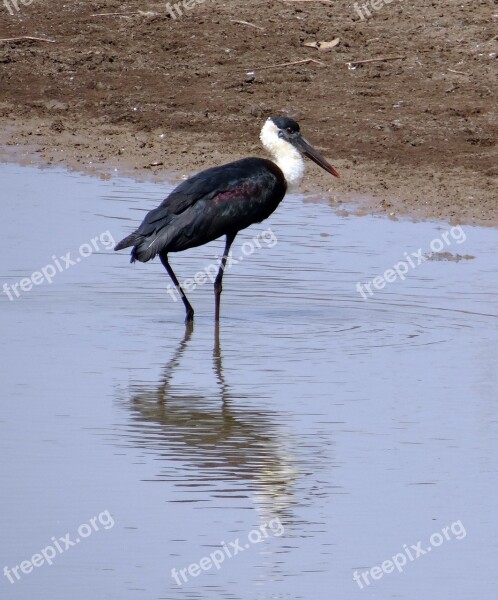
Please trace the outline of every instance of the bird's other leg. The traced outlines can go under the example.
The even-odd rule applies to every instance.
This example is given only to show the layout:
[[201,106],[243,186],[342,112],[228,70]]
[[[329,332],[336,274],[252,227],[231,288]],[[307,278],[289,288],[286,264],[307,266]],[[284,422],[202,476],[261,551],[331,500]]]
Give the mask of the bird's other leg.
[[186,310],[186,317],[185,322],[187,323],[193,321],[194,315],[194,311],[185,294],[177,278],[168,261],[168,256],[164,253],[160,253],[160,259],[162,263],[169,275],[175,286],[175,287],[180,295]]
[[220,315],[220,304],[222,288],[222,281],[225,268],[229,253],[230,248],[236,236],[236,232],[235,234],[227,234],[225,247],[224,254],[221,261],[220,268],[214,283],[215,299],[215,321],[218,322]]

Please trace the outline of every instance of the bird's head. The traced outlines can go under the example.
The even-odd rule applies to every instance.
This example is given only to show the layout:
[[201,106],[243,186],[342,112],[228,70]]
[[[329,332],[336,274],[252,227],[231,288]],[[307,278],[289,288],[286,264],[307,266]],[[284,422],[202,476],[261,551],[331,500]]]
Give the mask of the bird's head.
[[332,175],[339,177],[338,171],[325,160],[301,134],[299,124],[290,118],[284,117],[269,117],[262,128],[260,137],[264,147],[272,156],[285,175],[287,182],[292,185],[298,184],[304,173],[304,162],[301,156],[306,156]]

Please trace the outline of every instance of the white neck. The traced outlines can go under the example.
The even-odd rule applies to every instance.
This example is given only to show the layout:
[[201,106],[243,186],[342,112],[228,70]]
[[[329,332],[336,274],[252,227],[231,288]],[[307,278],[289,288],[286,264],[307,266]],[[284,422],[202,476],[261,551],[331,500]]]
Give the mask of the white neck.
[[270,154],[283,173],[289,187],[295,187],[301,180],[304,174],[305,166],[301,153],[291,144],[278,136],[278,128],[271,119],[268,119],[262,129],[260,136],[261,141],[264,147]]

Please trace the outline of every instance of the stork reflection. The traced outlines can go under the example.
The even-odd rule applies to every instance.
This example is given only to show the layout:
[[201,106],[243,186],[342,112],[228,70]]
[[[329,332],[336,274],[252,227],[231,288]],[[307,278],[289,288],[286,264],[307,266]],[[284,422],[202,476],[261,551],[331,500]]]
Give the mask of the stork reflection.
[[215,393],[193,391],[198,385],[194,382],[187,385],[174,381],[190,375],[193,363],[198,368],[201,354],[197,353],[195,361],[183,360],[193,336],[193,323],[186,324],[185,334],[173,355],[165,365],[160,382],[154,385],[144,383],[132,384],[129,399],[123,401],[132,415],[127,430],[127,436],[132,445],[149,453],[153,452],[164,461],[157,479],[171,481],[184,490],[185,500],[210,501],[217,497],[245,497],[254,500],[262,521],[277,516],[290,520],[294,500],[292,491],[297,475],[289,448],[291,444],[283,429],[284,415],[260,408],[250,396],[234,395],[225,379],[219,332],[216,326],[212,356],[209,360],[215,379]]

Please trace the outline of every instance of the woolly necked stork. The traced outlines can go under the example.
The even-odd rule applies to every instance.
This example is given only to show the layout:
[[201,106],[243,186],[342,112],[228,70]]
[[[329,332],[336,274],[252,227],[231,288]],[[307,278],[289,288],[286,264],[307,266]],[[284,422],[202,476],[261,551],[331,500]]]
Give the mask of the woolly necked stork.
[[339,177],[338,171],[326,161],[301,134],[298,123],[287,117],[270,117],[265,122],[259,135],[262,143],[275,162],[263,158],[251,157],[202,171],[178,185],[159,207],[149,212],[138,229],[116,244],[115,251],[131,247],[131,262],[146,262],[158,255],[181,297],[186,310],[186,322],[193,321],[194,311],[169,263],[168,255],[205,244],[226,235],[226,244],[218,273],[214,283],[215,299],[215,321],[219,322],[222,280],[230,248],[238,232],[269,217],[282,201],[288,188],[296,186],[304,175],[304,155],[335,177]]

